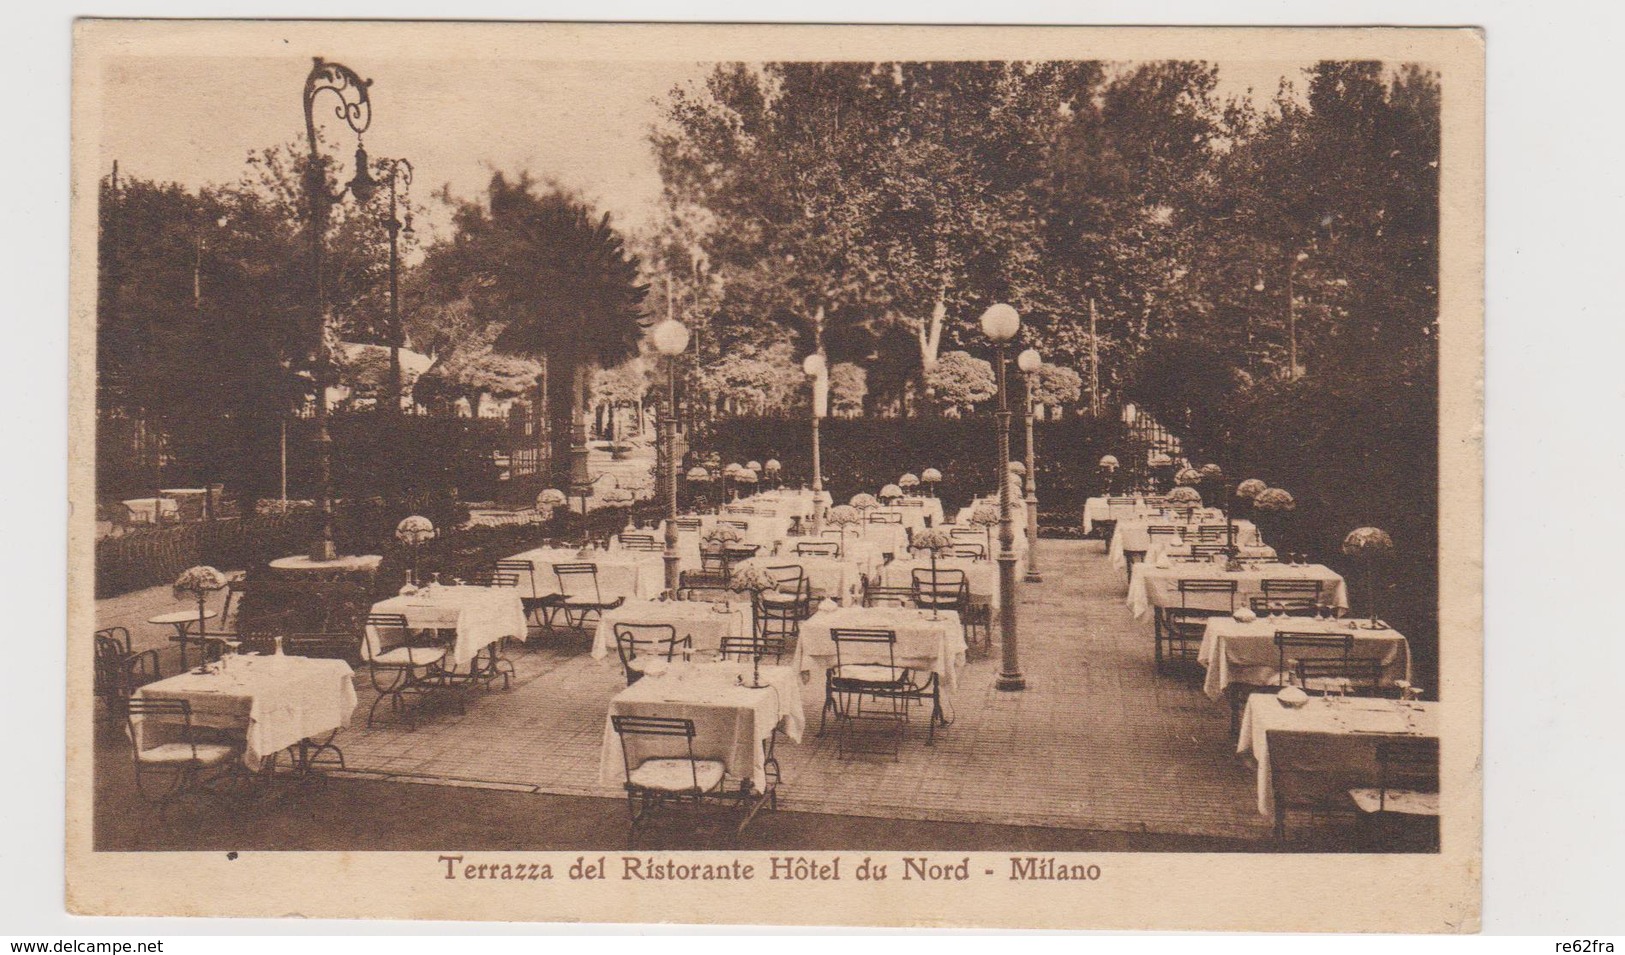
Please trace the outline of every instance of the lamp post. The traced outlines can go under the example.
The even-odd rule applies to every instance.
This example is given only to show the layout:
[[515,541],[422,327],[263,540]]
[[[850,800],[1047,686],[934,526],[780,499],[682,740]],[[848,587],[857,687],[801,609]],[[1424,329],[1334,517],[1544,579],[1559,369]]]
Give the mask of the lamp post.
[[399,235],[413,235],[412,218],[409,203],[403,224],[398,213],[398,193],[409,191],[413,176],[413,167],[408,159],[382,159],[379,164],[387,170],[390,198],[389,218],[386,224],[389,237],[390,346],[389,391],[388,399],[391,415],[400,413],[403,387],[400,351],[403,346],[403,335],[399,304]]
[[1012,306],[1001,303],[990,306],[980,318],[982,330],[996,346],[997,415],[998,441],[995,475],[999,485],[999,555],[1000,621],[1002,652],[1001,667],[995,685],[998,690],[1013,691],[1025,689],[1026,684],[1019,665],[1017,640],[1016,589],[1016,555],[1014,551],[1013,504],[1008,472],[1011,416],[1008,403],[1006,356],[1008,344],[1020,331],[1020,316]]
[[1034,403],[1033,395],[1037,382],[1037,375],[1042,366],[1042,356],[1034,349],[1026,349],[1017,356],[1017,366],[1025,377],[1025,415],[1026,445],[1025,465],[1027,473],[1025,477],[1025,501],[1027,516],[1027,535],[1029,544],[1025,582],[1036,583],[1043,581],[1036,562],[1039,538],[1038,505],[1036,490]]
[[678,513],[677,468],[677,360],[689,345],[690,333],[686,326],[674,319],[667,319],[650,330],[655,349],[667,359],[667,393],[659,422],[666,465],[662,478],[666,509],[664,542],[665,588],[671,595],[676,596],[680,580],[677,519]]
[[813,532],[814,537],[820,537],[823,529],[825,508],[821,460],[820,435],[821,420],[827,411],[827,363],[822,353],[815,352],[804,359],[803,370],[813,381],[811,449],[812,471],[812,489],[814,493]]
[[[304,84],[303,105],[309,152],[303,185],[308,207],[308,231],[313,279],[314,383],[318,449],[317,462],[317,499],[321,530],[309,553],[313,561],[328,561],[336,558],[331,480],[332,439],[329,428],[326,389],[330,373],[326,339],[327,309],[325,281],[324,244],[331,206],[342,199],[346,189],[363,202],[371,196],[377,184],[371,177],[361,138],[370,125],[369,80],[363,79],[348,67],[316,58]],[[356,168],[352,181],[336,193],[329,192],[326,177],[326,158],[320,153],[315,118],[315,103],[323,93],[331,93],[339,99],[333,113],[357,134]]]
[[1298,363],[1295,300],[1295,272],[1298,265],[1309,258],[1307,251],[1300,251],[1288,265],[1286,285],[1288,324],[1289,328],[1289,363],[1287,379],[1294,382],[1298,377]]

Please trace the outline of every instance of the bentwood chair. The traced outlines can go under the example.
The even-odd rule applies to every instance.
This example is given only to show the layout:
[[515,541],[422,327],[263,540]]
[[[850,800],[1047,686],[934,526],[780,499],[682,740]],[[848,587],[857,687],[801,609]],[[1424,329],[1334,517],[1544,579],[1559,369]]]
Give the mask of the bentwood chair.
[[[361,655],[367,666],[372,687],[378,695],[368,713],[368,726],[372,726],[378,706],[388,700],[392,710],[401,714],[409,730],[415,729],[416,722],[413,708],[406,703],[408,695],[416,696],[420,702],[446,687],[444,676],[444,662],[450,650],[443,643],[409,627],[405,615],[397,613],[368,613],[361,643]],[[461,694],[455,696],[460,714],[465,709]]]
[[94,673],[94,695],[101,700],[108,715],[120,718],[132,693],[141,686],[160,679],[162,674],[156,649],[133,652],[129,632],[125,627],[112,627],[96,631],[94,637],[95,666]]
[[564,617],[566,628],[584,632],[590,620],[601,617],[603,612],[617,608],[625,602],[624,595],[608,600],[603,596],[599,581],[597,564],[589,562],[577,563],[557,563],[552,566],[558,585],[558,591],[563,598],[558,606]]
[[1352,788],[1348,791],[1356,809],[1362,847],[1378,851],[1409,849],[1416,851],[1436,851],[1439,844],[1440,798],[1440,745],[1437,737],[1392,737],[1378,740],[1376,748],[1377,785]]
[[644,676],[663,669],[675,660],[679,650],[686,659],[692,648],[691,636],[678,637],[675,626],[668,624],[646,623],[617,623],[613,629],[617,652],[629,687]]
[[211,788],[230,773],[243,747],[201,734],[194,724],[190,701],[183,699],[152,699],[134,696],[125,703],[127,729],[133,748],[136,788],[144,800],[157,806],[161,822],[166,820],[168,809],[177,799],[196,794],[218,796]]
[[779,588],[757,594],[753,597],[754,624],[752,633],[758,637],[774,639],[782,644],[796,640],[799,636],[801,622],[812,614],[812,596],[810,580],[802,575],[802,567],[769,567],[767,572],[780,580]]
[[660,716],[636,716],[611,714],[611,723],[621,745],[631,831],[630,840],[633,848],[652,814],[665,805],[691,805],[693,813],[691,824],[699,823],[703,799],[721,794],[726,773],[726,765],[718,760],[697,758],[694,751],[695,727],[691,719]]

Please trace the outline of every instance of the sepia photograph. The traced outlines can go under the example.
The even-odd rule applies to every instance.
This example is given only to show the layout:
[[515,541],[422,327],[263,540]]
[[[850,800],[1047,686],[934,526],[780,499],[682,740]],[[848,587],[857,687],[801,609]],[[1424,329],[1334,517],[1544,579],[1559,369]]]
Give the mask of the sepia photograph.
[[[1481,543],[1478,367],[1482,359],[1482,46],[1471,31],[723,27],[83,20],[75,38],[75,272],[69,740],[69,906],[107,914],[446,914],[410,893],[499,880],[597,892],[593,905],[650,920],[1471,931],[1478,903]],[[269,900],[183,892],[251,866],[356,865],[387,852],[405,889],[381,904],[347,881],[326,908],[262,910]],[[836,915],[683,909],[691,895],[881,882],[954,889]],[[1277,872],[1286,914],[1151,900],[1162,863],[1266,886]],[[1140,915],[985,913],[955,893],[1094,882]],[[1388,866],[1404,880],[1328,908],[1342,880]],[[169,885],[114,886],[132,871],[194,859]],[[587,918],[558,908],[464,912],[473,918]],[[642,883],[684,888],[639,910]]]

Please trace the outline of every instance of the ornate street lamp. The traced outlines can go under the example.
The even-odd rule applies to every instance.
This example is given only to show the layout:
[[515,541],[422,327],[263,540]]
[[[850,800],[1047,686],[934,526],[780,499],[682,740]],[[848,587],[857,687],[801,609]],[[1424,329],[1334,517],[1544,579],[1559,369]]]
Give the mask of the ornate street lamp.
[[[372,80],[363,79],[348,67],[317,57],[304,85],[303,106],[310,155],[303,179],[309,214],[308,232],[313,274],[313,329],[315,333],[314,383],[318,449],[317,462],[318,507],[321,531],[310,552],[313,561],[329,561],[336,557],[331,479],[332,440],[329,428],[326,388],[331,374],[326,342],[327,310],[325,279],[324,244],[332,204],[341,201],[347,189],[363,202],[372,195],[378,183],[371,178],[361,138],[371,124],[369,90]],[[339,98],[333,113],[357,134],[356,167],[353,180],[336,193],[329,192],[326,177],[326,158],[320,153],[315,118],[315,102],[326,92]]]
[[680,578],[678,544],[677,440],[678,409],[677,404],[677,359],[689,346],[690,333],[686,326],[673,318],[655,325],[650,334],[655,349],[667,359],[667,394],[659,422],[666,463],[662,476],[666,508],[664,540],[665,589],[673,596],[677,594]]
[[1008,345],[1019,333],[1021,322],[1018,312],[1006,303],[991,305],[981,316],[980,322],[983,332],[996,345],[997,417],[998,443],[995,473],[999,486],[999,555],[1000,621],[1002,652],[1001,669],[994,684],[998,690],[1012,691],[1025,689],[1025,679],[1020,670],[1017,643],[1016,588],[1016,561],[1012,493],[1009,477],[1005,470],[1009,461],[1011,414],[1008,403],[1006,361]]
[[803,366],[804,373],[813,379],[811,452],[812,464],[812,489],[814,493],[813,536],[820,537],[822,532],[826,505],[824,494],[821,460],[820,435],[821,420],[827,413],[828,392],[827,363],[822,353],[815,352],[804,359]]
[[390,345],[389,393],[388,397],[390,414],[400,413],[403,386],[400,351],[403,346],[403,335],[399,304],[399,252],[398,243],[400,234],[413,235],[412,218],[408,199],[404,223],[398,213],[399,196],[409,192],[413,176],[413,167],[408,159],[381,159],[379,163],[386,171],[390,200],[389,218],[386,224],[389,236]]
[[1029,545],[1025,581],[1035,583],[1043,581],[1036,562],[1039,534],[1034,431],[1034,391],[1036,387],[1038,373],[1043,363],[1040,353],[1030,347],[1017,356],[1017,367],[1025,376],[1025,409],[1026,453],[1025,500],[1027,515],[1027,534]]

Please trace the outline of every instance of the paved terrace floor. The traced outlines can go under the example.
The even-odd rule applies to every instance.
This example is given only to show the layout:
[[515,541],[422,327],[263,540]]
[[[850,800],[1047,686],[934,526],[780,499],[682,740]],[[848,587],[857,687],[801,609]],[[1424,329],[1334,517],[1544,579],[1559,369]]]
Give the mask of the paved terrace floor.
[[[1150,624],[1132,620],[1124,604],[1122,576],[1109,566],[1099,541],[1044,541],[1045,581],[1022,587],[1020,610],[1027,691],[1012,694],[993,689],[997,658],[970,661],[952,698],[954,722],[927,748],[921,719],[895,762],[888,756],[836,757],[834,739],[815,736],[822,695],[820,677],[802,687],[810,731],[799,746],[781,739],[779,754],[785,773],[778,820],[755,826],[750,841],[780,837],[800,847],[820,843],[827,833],[863,831],[863,820],[914,820],[902,829],[880,825],[872,834],[883,844],[912,832],[923,841],[968,847],[997,826],[1010,833],[1052,831],[1039,843],[1175,849],[1268,849],[1269,826],[1255,810],[1254,772],[1235,755],[1225,708],[1200,693],[1200,675],[1158,675],[1153,668]],[[339,736],[351,771],[311,797],[343,814],[344,798],[375,800],[378,787],[456,792],[449,805],[490,802],[489,811],[504,814],[505,800],[548,797],[547,802],[585,828],[597,845],[625,837],[619,790],[598,783],[599,760],[608,700],[625,684],[617,664],[591,659],[581,641],[532,651],[510,650],[519,675],[512,690],[476,693],[465,716],[436,712],[413,732],[386,722],[364,727],[373,694],[363,687],[355,723]],[[128,762],[127,745],[113,732],[98,733],[99,787],[109,808],[125,801],[118,780]],[[168,592],[149,591],[104,602],[107,618],[169,609]],[[111,847],[153,839],[151,832],[97,807]],[[503,830],[532,832],[539,849],[581,842],[535,821]],[[459,812],[442,824],[450,838],[476,819]],[[433,798],[419,792],[395,798],[415,802]],[[343,840],[347,829],[340,823],[331,836]],[[1057,829],[1095,833],[1063,837]],[[150,643],[163,639],[143,624]]]

